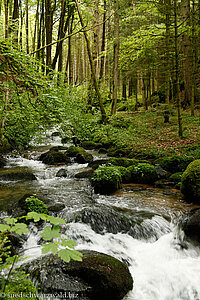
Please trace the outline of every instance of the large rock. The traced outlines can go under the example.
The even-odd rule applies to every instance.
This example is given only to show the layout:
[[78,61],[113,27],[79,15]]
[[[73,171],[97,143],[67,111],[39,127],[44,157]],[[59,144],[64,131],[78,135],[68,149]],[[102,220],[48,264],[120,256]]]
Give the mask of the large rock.
[[59,164],[67,164],[71,162],[69,158],[65,155],[66,154],[55,150],[49,150],[48,152],[44,153],[40,156],[39,160],[46,164],[52,165]]
[[84,164],[89,163],[93,161],[93,157],[92,154],[91,154],[87,152],[81,152],[83,153],[78,153],[76,156],[76,162],[80,164]]
[[51,293],[49,294],[62,293],[68,295],[76,295],[76,299],[104,300],[114,300],[123,299],[127,292],[133,288],[133,280],[127,266],[117,259],[105,254],[99,253],[95,251],[81,251],[83,254],[83,262],[71,261],[69,263],[65,263],[60,259],[52,255],[45,256],[39,259],[37,259],[24,266],[23,269],[30,274],[31,278],[39,282],[42,293]]
[[0,180],[5,180],[12,181],[21,180],[26,181],[37,180],[36,176],[33,174],[32,170],[29,169],[25,167],[17,167],[15,168],[10,168],[2,169],[0,172]]
[[184,232],[187,239],[196,243],[200,243],[200,209],[195,209],[191,211],[186,215],[184,216],[182,221],[181,223],[181,227]]
[[111,166],[106,166],[102,165],[94,171],[94,174],[92,178],[91,179],[91,183],[94,188],[95,193],[105,194],[109,194],[121,188],[121,174],[117,167]]
[[185,198],[187,202],[194,202],[200,204],[200,159],[198,160],[196,160],[189,164],[187,168],[183,174],[181,180],[181,191],[184,195]]

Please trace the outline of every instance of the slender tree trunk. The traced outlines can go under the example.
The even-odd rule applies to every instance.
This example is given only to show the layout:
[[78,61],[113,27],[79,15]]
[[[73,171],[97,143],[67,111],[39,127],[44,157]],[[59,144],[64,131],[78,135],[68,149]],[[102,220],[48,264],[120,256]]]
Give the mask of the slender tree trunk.
[[8,0],[4,0],[4,4],[5,14],[5,38],[8,38],[8,30],[9,26],[8,17]]
[[46,67],[47,65],[46,74],[50,73],[51,61],[52,45],[51,47],[52,40],[52,36],[53,18],[53,9],[52,7],[51,0],[45,0],[45,20],[46,38],[46,45],[48,45],[46,49]]
[[[94,87],[96,92],[97,98],[98,99],[101,112],[102,117],[102,121],[105,123],[107,122],[107,118],[106,113],[104,108],[102,99],[101,94],[99,90],[97,81],[95,73],[94,64],[92,57],[91,48],[90,49],[90,44],[87,33],[88,32],[84,31],[84,35],[86,42],[88,55],[90,64],[92,77],[93,79]],[[79,7],[78,0],[75,0],[76,5],[78,12],[79,17],[82,28],[84,28],[84,24],[81,12]]]
[[24,15],[23,13],[21,0],[19,0],[20,14],[20,30],[19,45],[21,52],[23,48],[22,34],[23,32],[23,21]]
[[119,8],[119,0],[114,0],[114,52],[113,71],[113,87],[112,106],[111,113],[116,115],[117,101],[118,88],[119,82],[118,84],[119,76],[118,68],[119,52],[119,12],[118,14]]
[[41,1],[37,0],[37,5],[35,19],[34,34],[33,39],[32,52],[36,51],[35,50],[36,42],[37,33],[39,31],[37,30],[39,26],[39,8],[40,2]]
[[166,14],[165,18],[166,34],[165,44],[166,46],[165,56],[166,62],[166,83],[165,100],[166,104],[169,104],[170,100],[170,25],[171,7],[171,0],[165,0],[165,6]]
[[180,94],[179,75],[179,60],[178,41],[178,14],[177,9],[178,5],[177,0],[174,0],[174,16],[175,20],[174,24],[175,32],[175,75],[174,92],[175,102],[177,106],[178,116],[178,133],[180,138],[182,138],[183,134],[182,126],[181,107],[180,98]]
[[14,6],[13,11],[12,22],[11,31],[12,31],[14,35],[13,39],[13,43],[17,48],[18,46],[18,40],[19,24],[19,5],[18,0],[14,0]]
[[191,116],[195,116],[195,98],[196,82],[195,77],[196,73],[196,69],[197,53],[197,45],[195,37],[195,1],[193,0],[192,3],[192,21],[191,19],[192,25],[192,83],[191,108]]
[[136,101],[135,110],[138,111],[138,82],[137,73],[136,71],[135,82],[135,93]]
[[[72,51],[72,38],[73,37],[69,36],[68,41],[68,54],[66,68],[66,78],[68,78],[68,82],[70,86],[71,85],[73,84],[73,68]],[[70,12],[70,16],[71,20],[69,20],[68,27],[68,34],[70,35],[72,32],[73,23],[74,19],[74,10],[72,14]],[[68,71],[68,77],[67,74],[67,69]]]
[[28,4],[28,0],[25,1],[26,18],[26,51],[28,55],[29,53],[29,19]]
[[144,73],[141,79],[142,94],[143,102],[143,106],[145,110],[148,110],[147,100],[146,95],[146,87],[145,80],[145,76]]
[[5,122],[6,122],[7,114],[8,107],[9,95],[9,87],[8,84],[5,92],[5,103],[3,111],[4,113],[1,123],[0,134],[0,140],[1,140],[4,134]]
[[123,100],[127,100],[127,81],[126,72],[124,71],[122,75],[122,98]]
[[106,31],[106,0],[104,0],[104,6],[103,19],[102,32],[102,36],[101,53],[100,70],[99,79],[99,81],[100,83],[103,77],[104,66],[105,58],[105,53],[104,55],[105,47]]

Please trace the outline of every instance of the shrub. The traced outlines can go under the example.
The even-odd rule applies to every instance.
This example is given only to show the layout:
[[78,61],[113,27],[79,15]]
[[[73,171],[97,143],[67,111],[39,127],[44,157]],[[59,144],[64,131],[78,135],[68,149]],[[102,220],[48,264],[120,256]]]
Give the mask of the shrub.
[[162,158],[158,159],[153,163],[158,164],[162,167],[162,168],[169,172],[174,173],[179,172],[183,172],[186,168],[193,160],[193,158],[191,157],[171,156],[173,157],[166,158]]
[[118,170],[119,170],[121,175],[122,183],[130,183],[131,181],[131,171],[129,169],[122,166],[118,166]]
[[195,202],[200,203],[200,159],[198,160],[196,160],[189,164],[182,176],[181,183],[181,191],[184,195],[186,200],[189,202]]
[[31,197],[26,198],[25,202],[27,207],[27,210],[30,212],[45,213],[46,215],[47,211],[47,207],[45,203],[34,196],[29,196]]

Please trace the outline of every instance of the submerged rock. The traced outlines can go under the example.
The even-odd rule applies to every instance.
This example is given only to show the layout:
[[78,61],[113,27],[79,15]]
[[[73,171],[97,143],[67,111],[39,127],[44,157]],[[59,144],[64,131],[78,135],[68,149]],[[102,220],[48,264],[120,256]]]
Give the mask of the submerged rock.
[[94,170],[91,168],[84,168],[86,169],[82,169],[82,171],[78,172],[80,173],[75,174],[75,178],[91,178],[93,176]]
[[37,180],[36,176],[33,174],[32,170],[29,169],[25,167],[18,167],[14,168],[2,169],[0,172],[0,180],[6,180],[10,181],[14,180],[22,180],[26,181]]
[[83,258],[82,262],[74,261],[67,263],[52,255],[44,256],[29,263],[22,267],[26,272],[30,274],[31,278],[39,282],[41,291],[44,293],[52,293],[50,294],[58,293],[76,295],[76,299],[104,300],[118,300],[123,299],[127,292],[133,288],[133,280],[128,268],[126,265],[117,259],[111,256],[94,251],[82,250]]
[[56,173],[56,177],[68,177],[68,171],[67,170],[62,168],[63,169],[61,169]]

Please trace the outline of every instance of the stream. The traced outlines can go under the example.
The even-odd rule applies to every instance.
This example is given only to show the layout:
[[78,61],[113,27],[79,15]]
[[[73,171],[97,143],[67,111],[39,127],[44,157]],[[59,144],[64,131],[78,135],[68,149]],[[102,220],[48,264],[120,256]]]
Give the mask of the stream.
[[[183,248],[180,242],[180,233],[177,226],[179,218],[186,212],[192,209],[192,205],[184,203],[179,190],[160,189],[145,185],[124,185],[120,191],[108,196],[94,194],[88,179],[76,179],[74,175],[87,166],[74,163],[64,166],[48,166],[38,160],[39,155],[46,151],[50,147],[42,144],[26,154],[26,158],[18,155],[8,157],[8,164],[5,168],[24,167],[29,167],[38,179],[34,181],[0,181],[0,209],[10,211],[24,194],[37,194],[38,198],[44,199],[48,204],[63,203],[66,207],[56,215],[67,221],[65,236],[76,241],[78,250],[87,249],[105,253],[127,263],[134,281],[134,288],[125,296],[123,300],[200,300],[200,248],[196,247],[189,243]],[[105,217],[110,208],[114,213],[134,218],[140,218],[144,215],[153,214],[151,218],[145,217],[139,225],[135,226],[133,231],[121,232],[117,229],[116,219]],[[37,230],[33,228],[32,233],[24,246],[26,255],[31,259],[41,255],[40,248],[36,247],[40,238]],[[52,146],[61,145],[59,137],[50,137],[47,142]],[[57,172],[64,168],[67,172],[67,177],[56,177]],[[95,159],[102,158],[99,154],[91,151]]]

